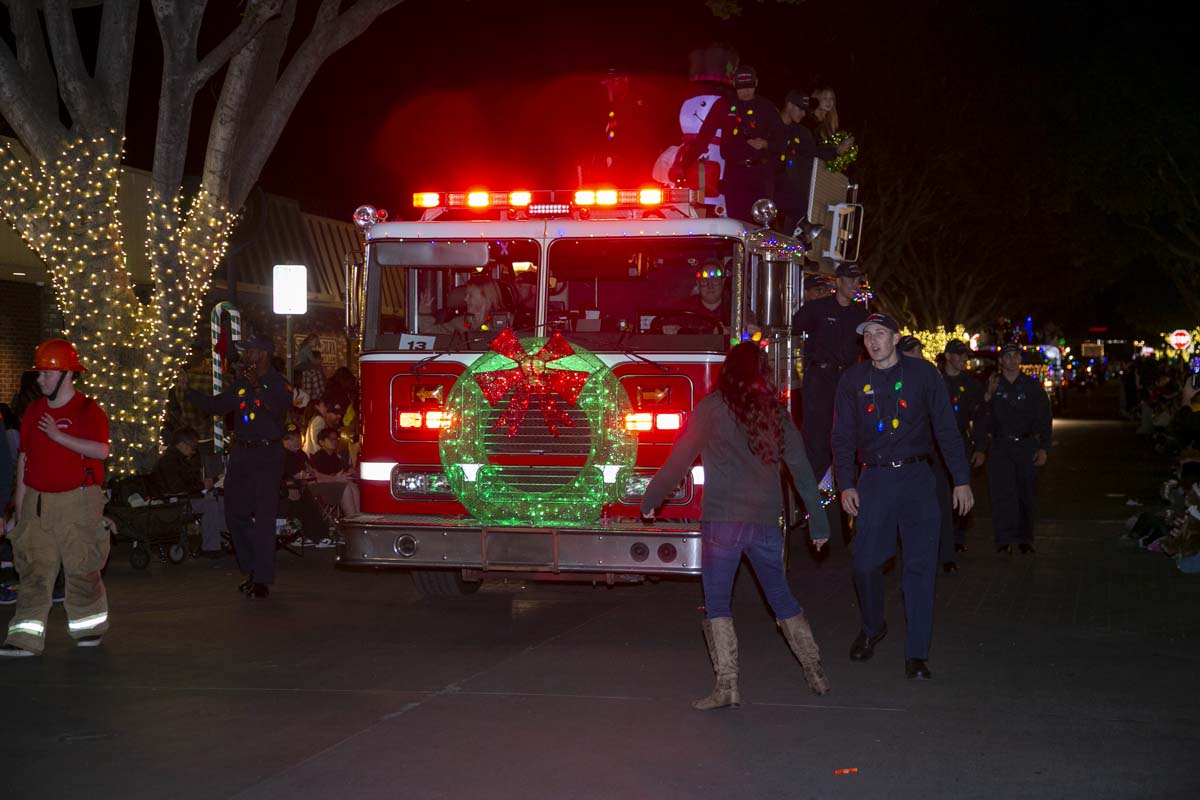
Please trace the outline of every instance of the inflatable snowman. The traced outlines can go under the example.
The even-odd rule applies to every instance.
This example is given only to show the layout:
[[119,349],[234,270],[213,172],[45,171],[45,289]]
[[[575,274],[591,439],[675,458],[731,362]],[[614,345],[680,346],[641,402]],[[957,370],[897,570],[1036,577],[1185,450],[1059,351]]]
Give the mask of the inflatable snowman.
[[[724,167],[720,151],[721,132],[719,129],[706,150],[688,171],[686,186],[701,188],[700,173],[703,168],[704,202],[724,210],[725,200],[719,189],[719,179]],[[721,95],[702,94],[690,97],[682,103],[679,115],[680,126],[685,143],[696,138],[710,109],[721,100]],[[654,179],[663,184],[674,185],[669,176],[669,171],[674,164],[680,148],[672,145],[658,157],[653,170]]]

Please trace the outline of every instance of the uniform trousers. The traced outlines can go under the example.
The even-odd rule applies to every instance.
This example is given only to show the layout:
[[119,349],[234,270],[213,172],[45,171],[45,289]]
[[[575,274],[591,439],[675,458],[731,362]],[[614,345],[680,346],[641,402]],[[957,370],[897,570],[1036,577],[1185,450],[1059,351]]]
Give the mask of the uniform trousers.
[[752,166],[745,166],[727,163],[725,168],[726,172],[719,185],[726,200],[727,215],[731,218],[753,223],[751,212],[753,204],[758,200],[764,198],[772,199],[774,191],[774,177],[771,165],[767,164]]
[[1036,480],[1036,468],[1032,464],[1038,441],[1033,437],[1016,440],[998,436],[993,439],[987,459],[987,470],[995,540],[997,546],[1032,543]]
[[28,488],[24,498],[20,520],[9,536],[13,544],[14,566],[21,578],[15,611],[8,629],[6,643],[40,654],[44,648],[46,623],[52,603],[52,590],[61,565],[65,576],[65,607],[70,635],[74,638],[103,635],[108,629],[108,607],[101,571],[108,559],[110,544],[109,534],[102,524],[105,496],[99,486],[89,486],[64,492],[41,492]]
[[702,522],[702,581],[707,619],[731,616],[731,596],[733,583],[743,555],[748,558],[768,602],[777,619],[787,619],[802,613],[802,609],[788,586],[782,558],[783,541],[779,526],[736,522]]
[[942,563],[955,561],[955,546],[964,544],[970,516],[958,514],[954,509],[952,492],[954,484],[952,476],[940,452],[935,457],[935,472],[939,479],[936,484],[938,497],[938,503],[942,513],[939,544],[939,557]]
[[801,431],[806,451],[815,479],[819,483],[832,463],[832,451],[831,438],[836,390],[842,371],[834,367],[822,367],[814,365],[805,367],[802,391],[802,408]]
[[854,556],[854,576],[864,634],[877,636],[885,626],[883,565],[896,553],[897,527],[903,548],[903,568],[902,581],[907,621],[905,658],[927,659],[931,638],[934,591],[941,517],[936,495],[937,478],[930,464],[917,462],[897,467],[865,467],[859,478],[857,488],[860,502]]
[[279,506],[279,495],[285,450],[281,445],[274,444],[256,447],[240,446],[231,453],[224,483],[226,523],[233,540],[239,568],[257,583],[270,584],[275,580],[275,522]]

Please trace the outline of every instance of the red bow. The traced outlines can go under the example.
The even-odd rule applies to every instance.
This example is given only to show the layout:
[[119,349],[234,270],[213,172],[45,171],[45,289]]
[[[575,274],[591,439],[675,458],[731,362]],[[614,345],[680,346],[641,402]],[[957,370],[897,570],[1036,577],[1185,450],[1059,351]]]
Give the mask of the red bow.
[[561,333],[555,332],[535,354],[527,353],[511,330],[507,328],[490,343],[492,350],[516,362],[516,367],[474,374],[474,377],[488,402],[493,407],[513,390],[513,397],[494,425],[493,429],[507,426],[510,438],[516,434],[526,414],[530,400],[536,396],[547,426],[551,433],[558,436],[558,424],[573,426],[568,414],[559,404],[556,395],[571,404],[575,404],[589,376],[589,372],[547,368],[549,363],[575,353]]

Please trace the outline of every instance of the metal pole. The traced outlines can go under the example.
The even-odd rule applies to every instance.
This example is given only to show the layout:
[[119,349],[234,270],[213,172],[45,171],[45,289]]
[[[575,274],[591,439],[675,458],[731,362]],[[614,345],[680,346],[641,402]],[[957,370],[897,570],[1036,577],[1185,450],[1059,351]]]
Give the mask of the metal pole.
[[285,315],[286,325],[286,376],[289,383],[294,385],[293,367],[294,363],[293,319],[292,314]]

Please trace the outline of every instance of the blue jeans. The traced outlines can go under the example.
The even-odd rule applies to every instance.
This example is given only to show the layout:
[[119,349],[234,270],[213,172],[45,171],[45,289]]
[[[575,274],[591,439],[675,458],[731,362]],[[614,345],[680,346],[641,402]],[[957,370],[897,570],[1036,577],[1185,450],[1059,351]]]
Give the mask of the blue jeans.
[[732,616],[730,606],[732,587],[743,553],[747,556],[769,604],[777,619],[786,619],[804,612],[788,587],[782,559],[782,537],[778,526],[735,522],[703,522],[701,527],[702,535],[702,579],[707,619]]

